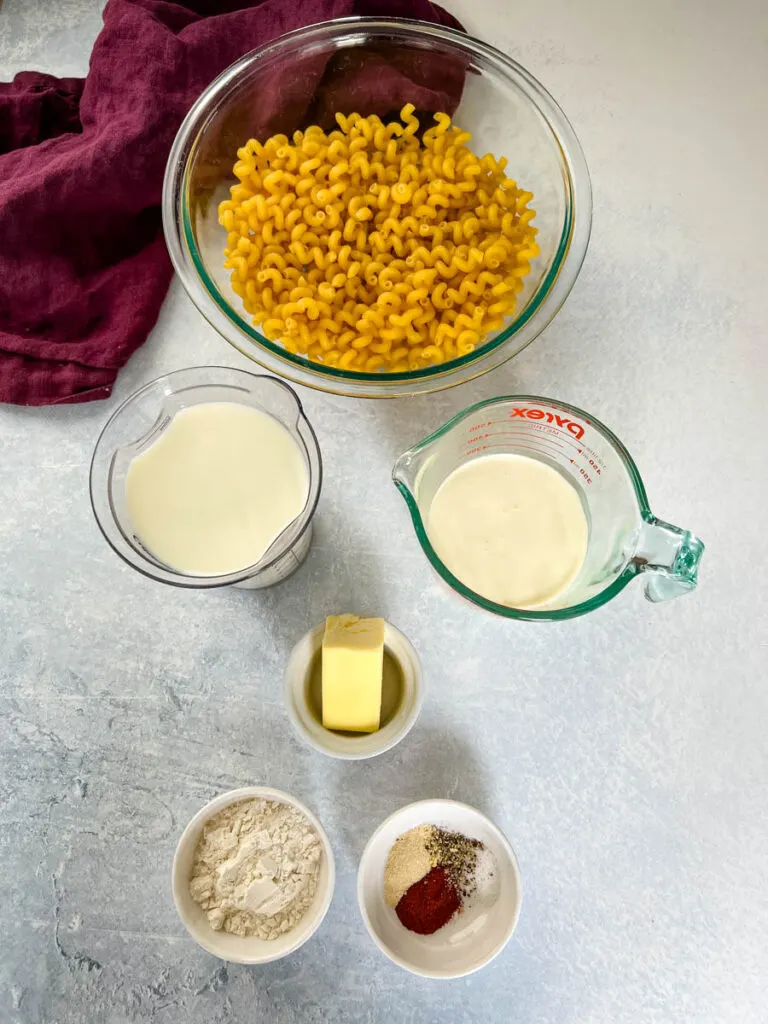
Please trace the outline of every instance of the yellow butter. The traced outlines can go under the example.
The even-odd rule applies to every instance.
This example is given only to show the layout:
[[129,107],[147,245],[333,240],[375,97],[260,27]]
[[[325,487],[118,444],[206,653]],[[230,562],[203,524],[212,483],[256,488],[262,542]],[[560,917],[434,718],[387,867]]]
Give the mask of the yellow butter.
[[382,694],[384,623],[382,618],[362,619],[354,615],[346,614],[327,617],[322,647],[322,708],[323,726],[329,729],[370,733],[379,730]]

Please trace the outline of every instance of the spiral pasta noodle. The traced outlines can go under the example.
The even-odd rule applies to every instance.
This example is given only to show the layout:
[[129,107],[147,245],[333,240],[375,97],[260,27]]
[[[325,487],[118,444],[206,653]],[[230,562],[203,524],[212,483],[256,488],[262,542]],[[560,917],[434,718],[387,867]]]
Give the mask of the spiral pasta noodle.
[[440,112],[419,140],[419,122],[410,103],[401,110],[401,120],[384,124],[377,115],[336,114],[337,129],[327,134],[317,125],[289,137],[275,134],[263,144],[251,138],[238,152],[230,198],[219,205],[219,221],[227,232],[225,267],[230,270],[232,287],[263,334],[288,350],[329,366],[364,372],[415,370],[469,354],[513,312],[531,261],[539,254],[531,195],[504,174],[507,161],[488,154],[478,158],[468,147],[471,136]]

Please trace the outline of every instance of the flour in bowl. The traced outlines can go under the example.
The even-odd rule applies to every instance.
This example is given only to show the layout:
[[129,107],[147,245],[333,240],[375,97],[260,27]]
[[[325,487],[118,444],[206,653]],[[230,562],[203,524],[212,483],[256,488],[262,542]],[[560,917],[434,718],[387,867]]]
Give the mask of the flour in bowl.
[[318,834],[303,813],[288,804],[258,798],[243,801],[224,808],[205,823],[194,855],[189,884],[190,896],[204,909],[212,928],[241,936],[255,936],[264,940],[274,940],[297,925],[310,907],[315,895],[322,858],[322,845]]

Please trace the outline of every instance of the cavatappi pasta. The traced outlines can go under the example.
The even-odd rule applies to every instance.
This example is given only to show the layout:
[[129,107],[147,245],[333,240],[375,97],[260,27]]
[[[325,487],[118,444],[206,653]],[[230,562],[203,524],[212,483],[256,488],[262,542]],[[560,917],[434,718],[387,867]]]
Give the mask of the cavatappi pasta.
[[401,122],[383,123],[377,116],[335,115],[339,128],[326,135],[317,125],[292,136],[275,135],[262,144],[252,139],[238,151],[234,172],[240,183],[231,187],[231,198],[219,204],[219,220],[228,233],[225,254],[233,288],[263,334],[293,352],[333,367],[366,372],[415,370],[471,353],[512,312],[533,258],[539,254],[529,201],[534,197],[505,175],[506,160],[487,154],[478,158],[468,147],[471,135],[455,126],[447,114],[437,113],[434,125],[418,137],[419,122],[410,103],[401,110]]

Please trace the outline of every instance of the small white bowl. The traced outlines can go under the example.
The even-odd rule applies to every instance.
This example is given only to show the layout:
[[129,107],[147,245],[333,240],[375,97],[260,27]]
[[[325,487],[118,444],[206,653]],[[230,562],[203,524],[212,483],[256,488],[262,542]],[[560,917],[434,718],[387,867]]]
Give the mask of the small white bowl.
[[324,622],[308,632],[296,645],[289,656],[284,679],[284,697],[289,716],[299,736],[309,745],[323,754],[342,759],[363,759],[373,757],[390,749],[402,740],[413,727],[422,706],[424,689],[420,660],[410,641],[394,626],[385,621],[384,648],[399,664],[402,674],[404,692],[400,706],[390,721],[374,734],[344,735],[324,728],[310,712],[307,702],[307,676],[321,647],[325,628]]
[[[176,909],[189,934],[207,951],[226,961],[245,964],[264,964],[287,956],[305,943],[322,923],[331,902],[335,883],[335,869],[333,853],[328,838],[319,821],[309,809],[289,794],[269,787],[253,786],[227,792],[213,799],[196,814],[187,826],[179,841],[172,866],[172,889]],[[323,847],[323,855],[315,898],[304,916],[294,929],[274,940],[268,941],[253,937],[242,937],[212,928],[203,909],[191,897],[189,891],[189,879],[195,850],[205,822],[228,805],[256,798],[288,804],[304,814],[317,832]]]
[[[365,924],[374,942],[391,961],[417,975],[438,979],[458,978],[473,973],[494,959],[511,938],[518,920],[522,896],[522,883],[517,859],[507,838],[485,815],[467,805],[449,800],[435,799],[413,803],[397,811],[382,823],[369,840],[360,861],[357,890],[359,907]],[[422,824],[433,824],[480,840],[495,857],[499,893],[490,907],[468,905],[457,918],[431,936],[418,935],[405,928],[384,898],[384,870],[389,852],[397,837]]]

